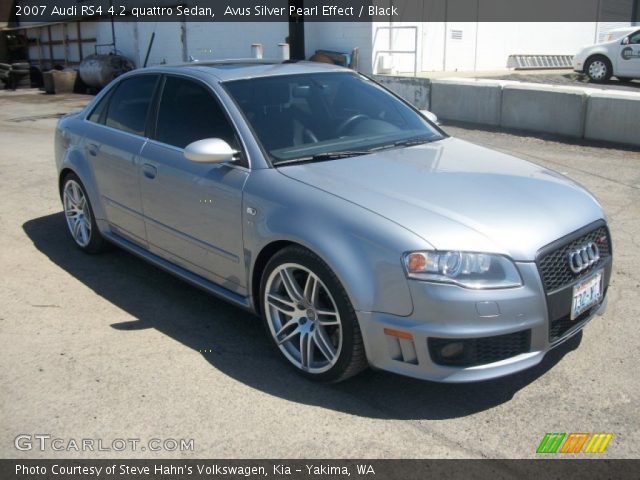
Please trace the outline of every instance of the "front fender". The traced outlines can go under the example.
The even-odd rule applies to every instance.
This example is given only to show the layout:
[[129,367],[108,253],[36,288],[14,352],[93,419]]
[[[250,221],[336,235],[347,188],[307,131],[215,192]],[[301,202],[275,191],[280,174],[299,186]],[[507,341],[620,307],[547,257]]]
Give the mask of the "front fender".
[[[413,311],[413,305],[406,277],[401,262],[402,253],[407,250],[431,248],[424,240],[400,226],[376,214],[350,202],[282,175],[275,169],[266,169],[252,172],[245,186],[243,212],[243,226],[249,278],[252,279],[256,258],[265,247],[276,241],[286,241],[299,244],[314,252],[326,262],[342,283],[356,310],[388,313],[401,316],[409,316]],[[247,209],[255,209],[255,215],[247,214]]]
[[601,55],[607,57],[612,62],[612,53],[611,49],[606,46],[597,46],[588,50],[584,53],[584,57],[585,61],[594,56],[595,55]]

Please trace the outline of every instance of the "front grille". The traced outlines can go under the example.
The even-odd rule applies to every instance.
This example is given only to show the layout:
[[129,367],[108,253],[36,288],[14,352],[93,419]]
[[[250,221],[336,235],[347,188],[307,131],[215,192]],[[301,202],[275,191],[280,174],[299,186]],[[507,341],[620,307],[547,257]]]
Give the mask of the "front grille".
[[[428,347],[431,358],[436,364],[447,366],[467,367],[492,363],[529,352],[530,348],[531,330],[526,330],[504,335],[467,339],[428,338]],[[450,352],[459,352],[454,354],[447,354],[446,346]]]
[[[590,272],[601,267],[611,255],[611,250],[609,234],[606,226],[600,226],[583,235],[569,241],[555,248],[548,252],[543,253],[538,259],[537,264],[545,290],[548,292],[552,291],[572,283],[579,278],[586,275]],[[583,246],[589,242],[595,242],[600,252],[600,260],[588,269],[576,274],[569,268],[568,257],[570,252]]]

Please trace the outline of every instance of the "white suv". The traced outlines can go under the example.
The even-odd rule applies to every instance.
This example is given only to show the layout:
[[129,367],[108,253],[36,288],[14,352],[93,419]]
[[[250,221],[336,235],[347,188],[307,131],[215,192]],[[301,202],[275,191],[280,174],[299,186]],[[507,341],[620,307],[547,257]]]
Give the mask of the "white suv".
[[573,63],[574,71],[585,74],[594,82],[600,83],[609,80],[613,75],[623,82],[636,78],[640,78],[640,26],[615,29],[609,33],[605,42],[583,48],[574,56]]

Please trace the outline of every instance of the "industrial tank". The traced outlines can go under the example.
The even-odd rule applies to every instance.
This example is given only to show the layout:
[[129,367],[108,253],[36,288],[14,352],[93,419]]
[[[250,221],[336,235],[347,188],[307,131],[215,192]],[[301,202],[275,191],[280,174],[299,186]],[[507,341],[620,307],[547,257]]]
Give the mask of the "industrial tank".
[[90,87],[99,88],[103,87],[116,77],[135,68],[133,62],[124,56],[116,54],[95,54],[87,57],[79,64],[79,73],[82,81]]

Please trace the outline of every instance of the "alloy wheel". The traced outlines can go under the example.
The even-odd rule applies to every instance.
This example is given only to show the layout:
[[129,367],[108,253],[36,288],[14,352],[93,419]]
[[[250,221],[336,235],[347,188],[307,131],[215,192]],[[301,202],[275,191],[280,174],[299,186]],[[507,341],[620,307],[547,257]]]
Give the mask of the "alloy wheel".
[[288,360],[299,369],[314,374],[326,372],[334,366],[340,355],[343,342],[343,332],[340,314],[331,293],[317,275],[304,266],[293,263],[285,263],[275,268],[267,279],[263,302],[266,319],[271,333],[279,348]]
[[82,187],[75,180],[68,180],[65,184],[63,192],[63,202],[66,220],[70,232],[77,244],[81,247],[87,247],[91,240],[91,215],[88,203]]

